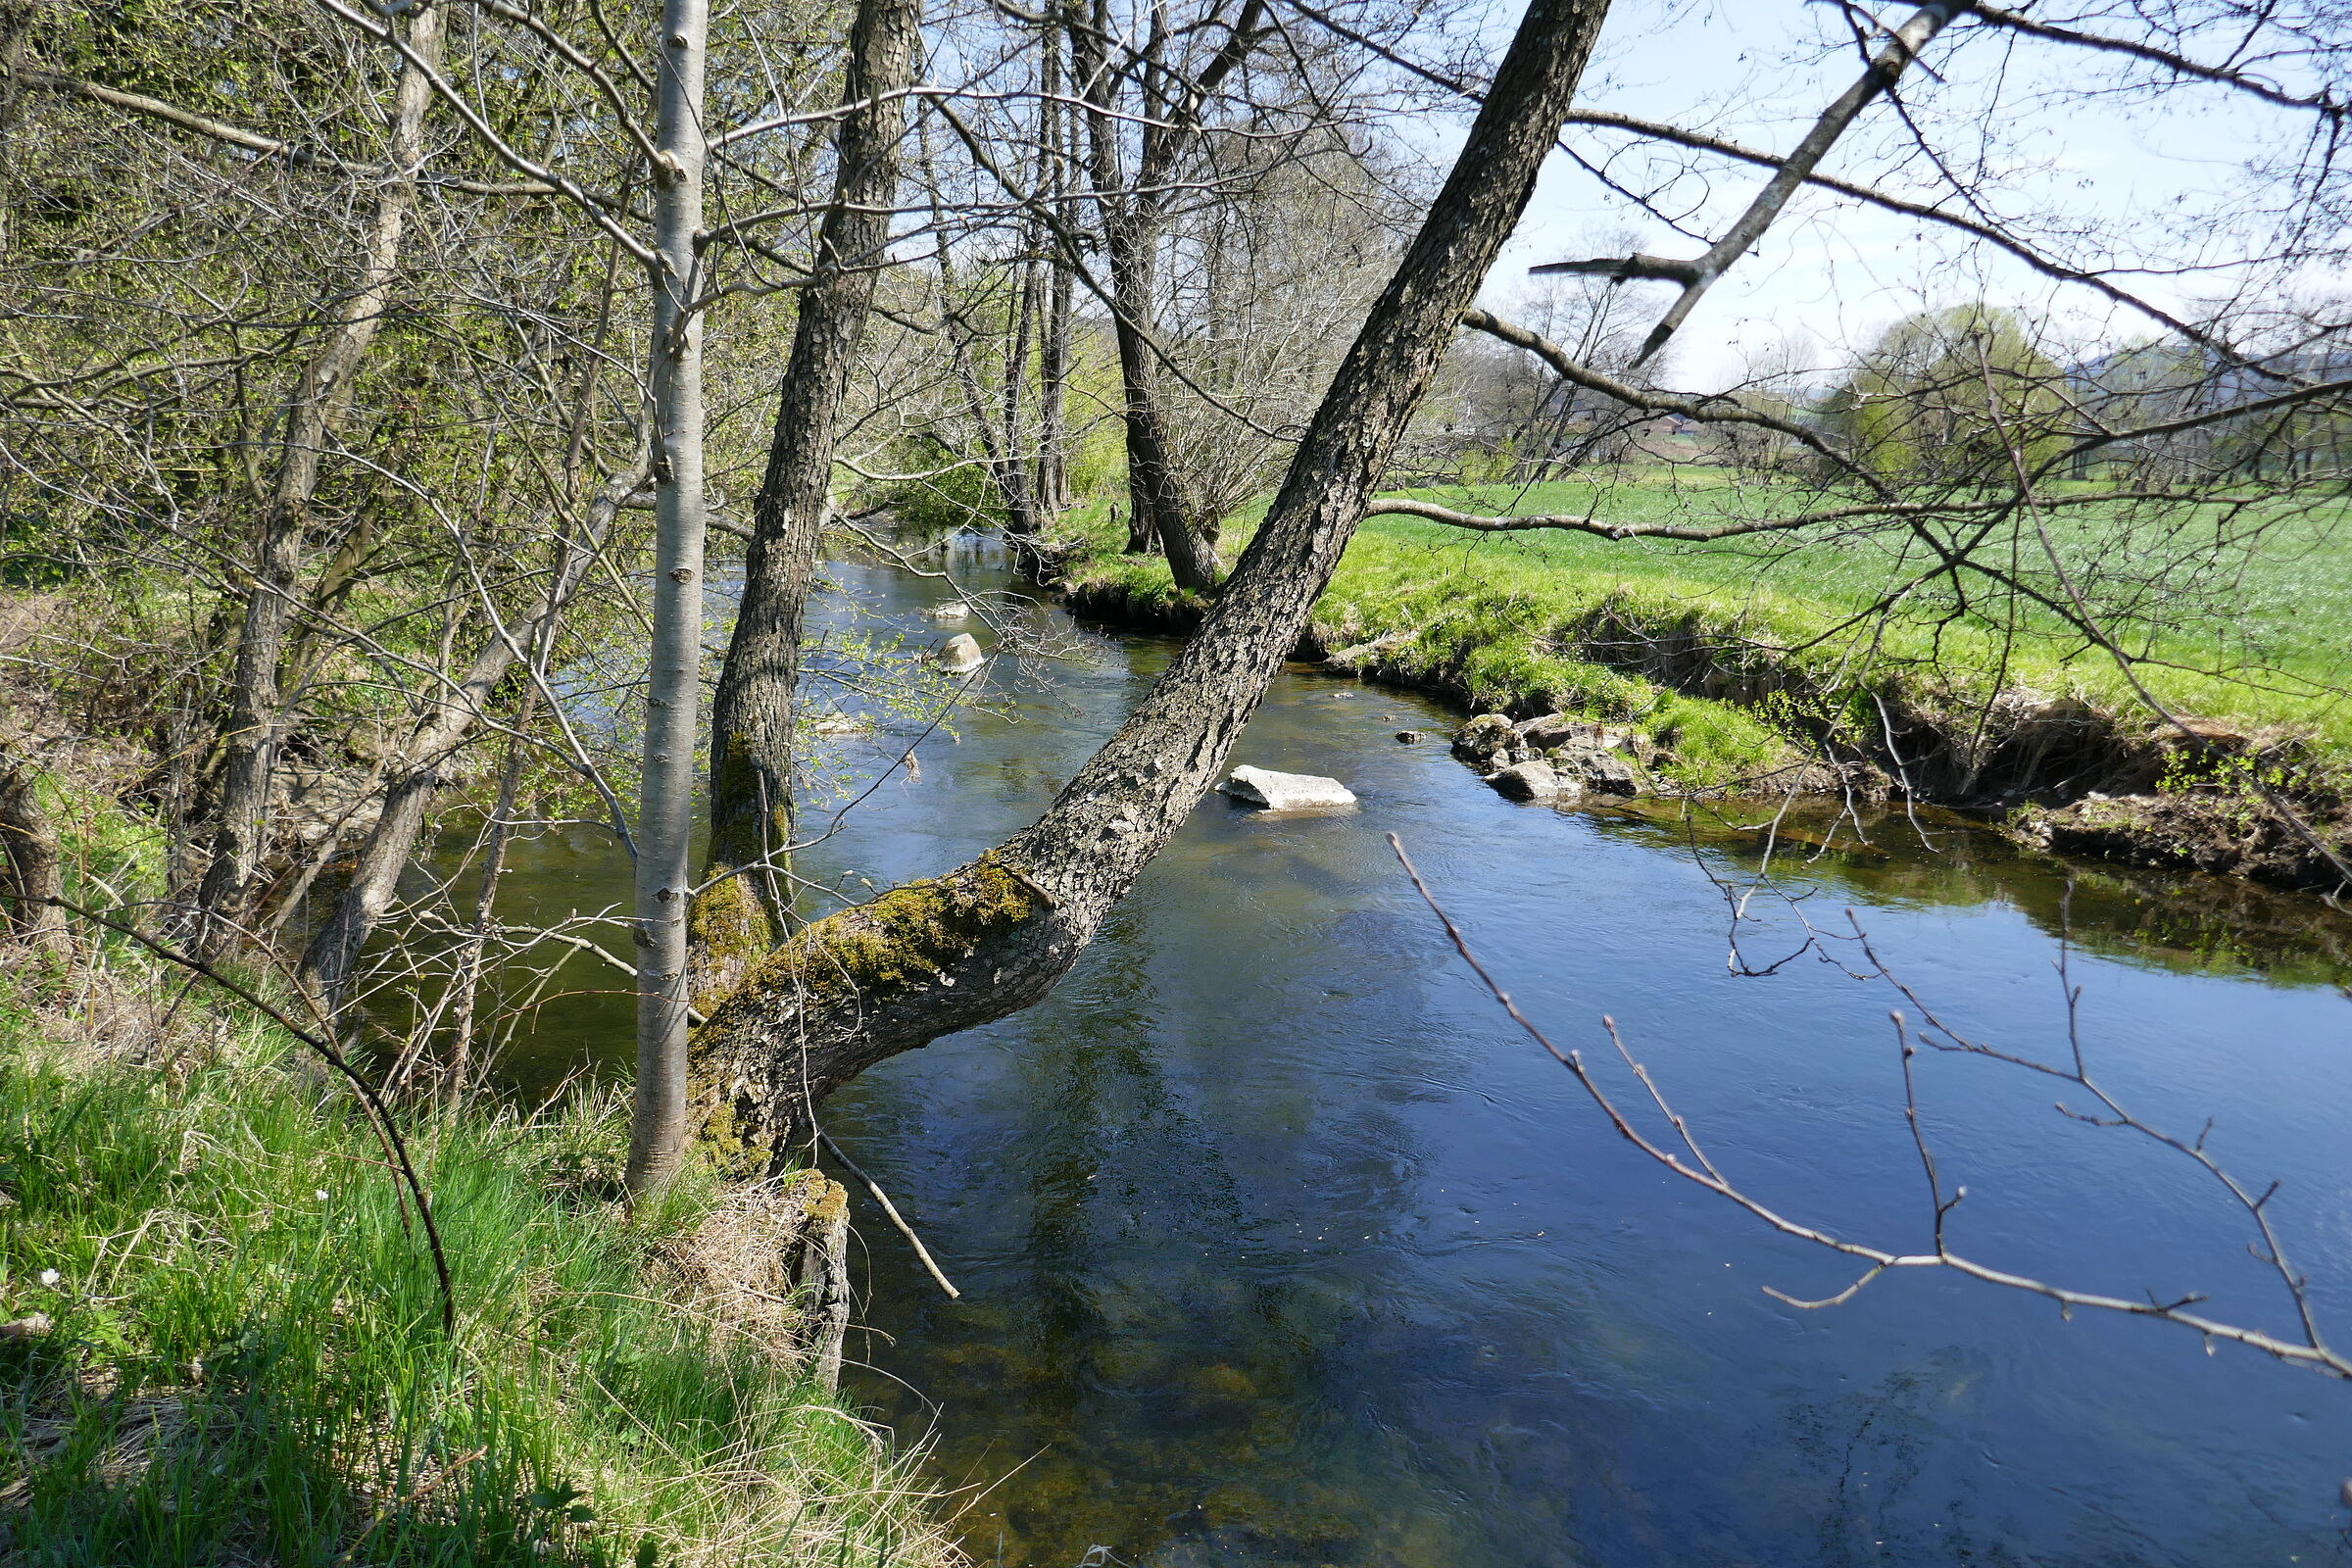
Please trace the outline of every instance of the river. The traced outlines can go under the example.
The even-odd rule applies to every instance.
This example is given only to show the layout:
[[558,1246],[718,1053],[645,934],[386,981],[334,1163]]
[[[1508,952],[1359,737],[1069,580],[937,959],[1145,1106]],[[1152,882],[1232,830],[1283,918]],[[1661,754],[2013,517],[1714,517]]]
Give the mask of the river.
[[[1343,778],[1362,802],[1352,814],[1274,819],[1209,797],[1047,1003],[882,1065],[830,1102],[829,1130],[909,1215],[963,1297],[950,1302],[861,1200],[862,1339],[852,1388],[961,1492],[961,1535],[982,1563],[1262,1564],[1520,1568],[1524,1565],[2273,1564],[2352,1562],[2337,1487],[2352,1471],[2352,1389],[2166,1325],[2077,1311],[1924,1268],[1888,1274],[1838,1307],[1798,1311],[1764,1293],[1829,1297],[1858,1272],[1665,1171],[1620,1141],[1570,1077],[1497,1010],[1401,874],[1383,838],[1397,833],[1494,975],[1556,1040],[1609,1064],[1605,1012],[1726,1174],[1789,1216],[1897,1250],[1929,1244],[1929,1190],[1906,1124],[1890,990],[1805,953],[1761,977],[1727,967],[1728,898],[1758,865],[1753,835],[1502,802],[1446,753],[1454,717],[1432,703],[1294,669],[1279,676],[1232,760]],[[2192,879],[2056,867],[1957,821],[1895,818],[1778,853],[1783,898],[1753,899],[1740,949],[1755,968],[1853,915],[1883,956],[1956,1031],[2052,1060],[2069,1050],[2058,959],[2066,952],[2087,1056],[2119,1101],[2206,1146],[2271,1201],[2318,1307],[2352,1334],[2352,1004],[2338,989],[2346,922],[2306,902]],[[1920,1115],[1946,1188],[1969,1187],[1948,1224],[1955,1248],[1995,1266],[2122,1297],[2208,1292],[2212,1315],[2290,1331],[2285,1293],[2246,1252],[2246,1216],[2191,1162],[2132,1133],[2061,1117],[2059,1084],[1986,1059],[1923,1054]],[[1077,632],[1046,607],[1075,657],[992,665],[989,706],[958,714],[803,861],[808,875],[889,882],[947,869],[1032,818],[1167,661],[1169,642]],[[524,846],[504,895],[514,913],[602,906],[625,896],[625,869],[587,836]],[[625,1002],[608,995],[548,1008],[517,1073],[541,1083],[576,1057],[626,1060]],[[955,590],[886,566],[836,562],[828,616],[941,636],[921,612]],[[967,587],[1009,587],[1001,558],[968,544],[954,559]]]

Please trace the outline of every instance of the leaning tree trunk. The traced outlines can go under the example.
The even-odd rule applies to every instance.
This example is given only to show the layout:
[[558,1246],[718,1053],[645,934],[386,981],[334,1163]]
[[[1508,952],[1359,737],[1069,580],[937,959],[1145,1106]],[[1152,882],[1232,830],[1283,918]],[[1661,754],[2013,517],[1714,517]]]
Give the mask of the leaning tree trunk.
[[804,614],[828,502],[840,412],[886,254],[906,120],[905,95],[919,66],[920,0],[861,0],[853,26],[844,103],[853,107],[836,131],[836,189],[820,227],[812,285],[801,292],[793,348],[782,381],[765,472],[754,504],[754,536],[747,553],[743,595],[713,704],[710,793],[711,829],[704,891],[691,915],[696,990],[729,988],[779,938],[788,902],[780,863],[792,827],[792,742]]
[[268,844],[270,797],[284,720],[279,669],[298,594],[302,544],[319,480],[325,441],[349,406],[353,380],[370,346],[388,303],[407,219],[414,204],[430,86],[427,72],[439,65],[444,8],[427,5],[415,13],[398,88],[390,148],[391,176],[378,198],[354,285],[338,308],[321,347],[302,371],[288,409],[277,472],[260,519],[254,577],[246,596],[229,710],[221,730],[223,764],[218,818],[198,901],[204,915],[198,945],[216,954],[229,940],[244,912]]
[[804,1148],[824,1095],[879,1060],[1031,1005],[1062,977],[1111,908],[1202,797],[1328,581],[1457,323],[1523,210],[1607,10],[1606,0],[1534,0],[1443,191],[1331,384],[1263,524],[1196,634],[1118,731],[1074,778],[1038,822],[969,864],[814,923],[761,960],[696,1033],[693,1067],[697,1108],[712,1146],[777,1160]]

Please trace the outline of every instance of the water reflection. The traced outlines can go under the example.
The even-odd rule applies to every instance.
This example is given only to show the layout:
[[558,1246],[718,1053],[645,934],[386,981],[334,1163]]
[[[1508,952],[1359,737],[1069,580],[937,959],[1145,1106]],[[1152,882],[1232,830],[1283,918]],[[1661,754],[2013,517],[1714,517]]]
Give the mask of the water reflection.
[[[1795,1313],[1758,1289],[1826,1296],[1850,1276],[1633,1155],[1473,985],[1389,859],[1381,834],[1396,830],[1523,1005],[1585,1049],[1609,1010],[1727,1169],[1792,1213],[1898,1246],[1923,1240],[1923,1188],[1904,1125],[1886,992],[1807,957],[1761,981],[1726,972],[1724,879],[1758,861],[1756,837],[1735,825],[1513,808],[1432,745],[1398,746],[1394,731],[1447,727],[1424,703],[1294,670],[1281,676],[1235,760],[1340,775],[1363,800],[1357,814],[1281,822],[1208,800],[1060,989],[1037,1009],[891,1061],[835,1101],[831,1129],[913,1217],[965,1298],[942,1299],[891,1231],[870,1222],[865,1396],[911,1436],[936,1427],[942,1472],[973,1487],[963,1534],[985,1563],[1073,1565],[1094,1545],[1140,1564],[2192,1564],[2348,1561],[2334,1489],[2352,1467],[2352,1394],[2252,1356],[2205,1356],[2177,1329],[2083,1318],[1927,1273],[1885,1281],[1834,1313]],[[2146,1114],[2192,1131],[2209,1115],[2224,1158],[2285,1185],[2276,1203],[2328,1309],[2352,1316],[2352,1210],[2341,1174],[2342,1127],[2352,1123],[2343,923],[2309,903],[2202,880],[2079,868],[2069,871],[1941,818],[1931,855],[1895,820],[1830,854],[1783,842],[1783,880],[1820,924],[1850,904],[1890,960],[1960,1026],[2023,1050],[2061,1044],[2056,936],[2071,931],[2089,1049]],[[2047,1085],[1975,1061],[1925,1061],[1927,1124],[1952,1181],[1972,1184],[1957,1242],[1992,1261],[2120,1293],[2204,1288],[2217,1314],[2280,1326],[2283,1305],[2194,1171],[2139,1143],[2055,1116]],[[1030,818],[1165,662],[1165,644],[1094,638],[1075,662],[991,672],[1004,705],[923,744],[920,778],[886,784],[806,868],[888,881],[944,869]],[[618,869],[593,848],[540,845],[507,895],[549,910],[613,898]],[[580,1052],[625,1054],[625,1008],[587,1002],[542,1030],[538,1080]],[[845,563],[836,570],[912,631],[950,586]],[[1797,937],[1788,906],[1764,906],[1756,952]]]

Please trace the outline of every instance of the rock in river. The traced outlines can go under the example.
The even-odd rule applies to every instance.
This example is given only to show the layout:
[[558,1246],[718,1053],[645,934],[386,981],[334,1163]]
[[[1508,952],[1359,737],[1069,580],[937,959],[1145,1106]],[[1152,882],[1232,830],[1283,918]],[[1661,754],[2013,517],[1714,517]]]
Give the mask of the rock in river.
[[966,618],[969,612],[969,607],[960,601],[944,604],[930,608],[925,613],[934,620],[949,621],[960,621]]
[[1606,750],[1622,750],[1633,746],[1632,732],[1558,714],[1548,714],[1525,721],[1515,727],[1520,743],[1540,752],[1579,743],[1592,745]]
[[1335,778],[1281,772],[1245,765],[1235,767],[1228,779],[1217,788],[1236,801],[1276,811],[1354,806],[1356,798]]
[[1561,776],[1547,763],[1540,760],[1515,763],[1488,776],[1486,782],[1509,800],[1533,803],[1551,803],[1566,799],[1572,800],[1582,793],[1582,782],[1573,776]]
[[942,668],[955,674],[977,669],[986,660],[975,638],[966,633],[952,637],[933,654],[934,662]]
[[1457,754],[1473,760],[1483,760],[1510,749],[1518,742],[1518,735],[1507,716],[1497,713],[1478,715],[1468,721],[1455,736],[1454,747]]
[[1643,781],[1640,766],[1623,753],[1590,741],[1574,741],[1546,753],[1547,760],[1562,776],[1580,781],[1581,785],[1603,793],[1630,797],[1642,793]]

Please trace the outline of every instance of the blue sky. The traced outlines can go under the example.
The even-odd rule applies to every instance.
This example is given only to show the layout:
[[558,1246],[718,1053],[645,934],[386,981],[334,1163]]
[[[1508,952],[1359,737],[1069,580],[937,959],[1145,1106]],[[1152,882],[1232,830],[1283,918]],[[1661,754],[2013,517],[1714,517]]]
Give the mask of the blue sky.
[[[2294,115],[2219,88],[2198,86],[2152,97],[2084,96],[2118,78],[2108,57],[2039,43],[2012,48],[1999,38],[1962,39],[1952,28],[1923,58],[1942,80],[1907,79],[1932,143],[1950,155],[2001,214],[2071,261],[2150,269],[2118,280],[2172,310],[2244,284],[2246,271],[2213,264],[2244,253],[2249,201],[2265,189],[2246,172],[2249,160],[2294,146],[2304,127]],[[1739,378],[1752,351],[1791,333],[1829,362],[1910,310],[1984,298],[2029,309],[2073,340],[2109,340],[2146,331],[2140,320],[1936,228],[1809,191],[1706,301],[1683,331],[1673,381],[1707,388]],[[1861,69],[1838,10],[1797,0],[1722,4],[1690,0],[1619,0],[1581,100],[1586,105],[1699,127],[1774,150],[1786,148]],[[1593,254],[1597,235],[1633,227],[1645,251],[1695,256],[1703,245],[1649,218],[1556,154],[1485,296],[1505,309],[1534,263]],[[1920,199],[1951,199],[1893,110],[1876,104],[1823,167]],[[1763,172],[1708,158],[1668,192],[1690,229],[1710,238],[1761,186]],[[1503,4],[1489,19],[1499,35],[1515,24],[1520,6]],[[1457,126],[1433,136],[1440,157],[1459,143]],[[1659,309],[1672,297],[1669,285],[1642,284]],[[1623,144],[1588,136],[1583,146]]]

